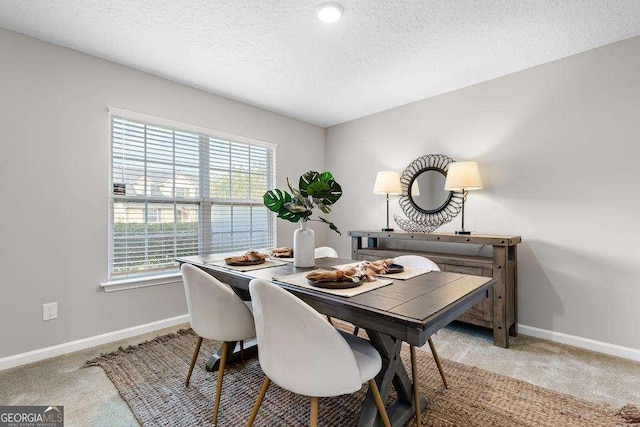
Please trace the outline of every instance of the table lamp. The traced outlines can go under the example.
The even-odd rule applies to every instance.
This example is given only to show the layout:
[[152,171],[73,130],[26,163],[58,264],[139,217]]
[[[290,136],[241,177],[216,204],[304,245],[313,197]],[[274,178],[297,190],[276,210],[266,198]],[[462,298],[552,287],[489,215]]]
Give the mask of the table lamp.
[[483,186],[479,171],[478,164],[475,162],[467,161],[469,162],[457,162],[449,164],[444,189],[450,191],[462,191],[463,195],[462,208],[462,229],[454,232],[455,234],[462,235],[472,234],[464,229],[464,206],[466,199],[468,190],[482,189]]
[[382,231],[393,231],[393,228],[390,228],[389,223],[389,194],[397,195],[402,194],[402,188],[399,173],[394,171],[379,171],[377,175],[373,190],[373,194],[382,194],[386,195],[386,228],[382,228]]

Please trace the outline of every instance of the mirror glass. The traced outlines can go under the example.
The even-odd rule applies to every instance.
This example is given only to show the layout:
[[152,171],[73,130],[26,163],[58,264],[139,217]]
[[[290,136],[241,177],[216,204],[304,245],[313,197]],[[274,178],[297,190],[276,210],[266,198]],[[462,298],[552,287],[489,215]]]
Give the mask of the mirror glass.
[[451,192],[444,190],[446,176],[440,170],[434,169],[427,169],[418,174],[413,181],[409,193],[412,201],[416,207],[424,211],[433,212],[441,209],[448,203]]

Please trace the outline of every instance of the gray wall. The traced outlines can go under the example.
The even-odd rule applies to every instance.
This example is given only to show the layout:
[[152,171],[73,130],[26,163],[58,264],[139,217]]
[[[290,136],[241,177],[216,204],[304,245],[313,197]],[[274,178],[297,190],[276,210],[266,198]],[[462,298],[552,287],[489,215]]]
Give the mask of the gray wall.
[[[97,286],[107,277],[109,139],[106,108],[110,106],[278,143],[278,185],[310,168],[332,170],[345,191],[332,216],[344,237],[316,228],[317,245],[328,243],[349,257],[348,229],[378,228],[384,224],[384,197],[371,194],[376,171],[387,169],[402,171],[413,159],[428,153],[445,153],[459,160],[478,160],[486,187],[469,195],[466,227],[479,232],[523,235],[520,251],[520,323],[640,349],[640,265],[635,240],[640,234],[637,160],[640,150],[640,38],[632,39],[484,83],[330,128],[324,133],[323,129],[18,34],[0,29],[0,188],[2,192],[0,220],[0,357],[16,354],[187,313],[182,288],[176,284],[104,294]],[[59,303],[59,319],[42,322],[42,302]],[[289,246],[294,225],[278,221],[278,244]],[[441,230],[452,231],[459,227],[458,217]],[[391,212],[401,213],[394,198]]]
[[[109,182],[109,148],[107,108],[111,106],[225,132],[277,143],[277,186],[285,185],[285,176],[297,177],[306,170],[324,168],[324,129],[221,97],[216,96],[113,63],[0,29],[0,240],[0,358],[11,355],[184,314],[187,310],[181,285],[167,285],[105,294],[97,288],[107,278]],[[290,245],[294,226],[278,220],[278,241],[279,245]],[[42,303],[58,301],[59,319],[42,322]],[[315,230],[318,244],[324,243],[325,230],[321,227]]]
[[[344,197],[336,206],[333,220],[342,230],[377,229],[385,223],[384,197],[371,194],[377,170],[401,171],[415,158],[432,153],[444,153],[456,159],[479,161],[485,189],[470,193],[465,216],[467,228],[482,233],[516,234],[523,237],[519,255],[519,287],[520,323],[531,326],[638,349],[640,345],[640,266],[637,240],[640,235],[640,209],[638,159],[640,155],[640,37],[628,40],[453,92],[390,110],[327,129],[326,164],[343,185]],[[342,256],[349,256],[349,240],[328,235],[328,243],[338,248]],[[451,231],[460,228],[460,216],[440,230]],[[401,213],[396,198],[392,202],[392,213]]]

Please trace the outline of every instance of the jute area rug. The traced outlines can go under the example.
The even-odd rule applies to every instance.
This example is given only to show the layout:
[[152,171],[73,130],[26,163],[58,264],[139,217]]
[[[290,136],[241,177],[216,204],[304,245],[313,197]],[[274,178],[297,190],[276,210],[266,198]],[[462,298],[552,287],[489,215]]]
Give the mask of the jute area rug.
[[[428,352],[417,351],[421,395],[427,399],[428,405],[422,416],[423,426],[595,426],[629,425],[640,422],[640,411],[630,404],[617,410],[545,389],[528,383],[448,360],[442,360],[450,388],[445,390],[432,357]],[[218,373],[205,372],[204,366],[209,356],[219,349],[220,343],[204,340],[188,389],[183,385],[197,336],[190,329],[171,334],[88,361],[86,366],[99,366],[103,368],[141,424],[145,426],[183,426],[210,425]],[[256,356],[245,361],[229,366],[225,374],[218,426],[245,426],[264,378]],[[302,426],[309,424],[309,398],[293,394],[279,387],[272,382],[259,412],[255,426]],[[332,398],[319,399],[319,424],[323,426],[355,426],[367,387],[363,387],[358,393]],[[403,349],[402,358],[410,373],[408,345]],[[391,403],[396,397],[392,391],[387,403]]]

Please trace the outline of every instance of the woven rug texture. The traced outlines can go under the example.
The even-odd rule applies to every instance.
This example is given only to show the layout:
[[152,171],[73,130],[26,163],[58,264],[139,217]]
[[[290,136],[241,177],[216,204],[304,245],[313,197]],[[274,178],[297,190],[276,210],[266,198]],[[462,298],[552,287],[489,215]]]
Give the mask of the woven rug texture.
[[[428,405],[422,416],[422,424],[428,426],[607,426],[640,424],[640,411],[631,404],[619,409],[596,404],[474,367],[442,359],[450,389],[444,388],[432,356],[429,352],[417,351],[418,369],[421,395],[427,399]],[[210,425],[218,373],[207,372],[204,367],[209,356],[218,350],[220,343],[204,340],[189,386],[185,387],[184,382],[197,337],[193,330],[187,329],[87,361],[86,366],[101,366],[143,426],[185,426]],[[244,361],[228,366],[225,373],[218,426],[245,426],[264,379],[257,356]],[[286,391],[272,382],[263,402],[254,426],[303,426],[309,424],[309,398]],[[355,426],[367,388],[365,384],[360,391],[351,395],[319,399],[319,426]],[[408,346],[404,345],[402,359],[408,372],[411,373]],[[386,403],[391,403],[397,398],[392,390]]]

